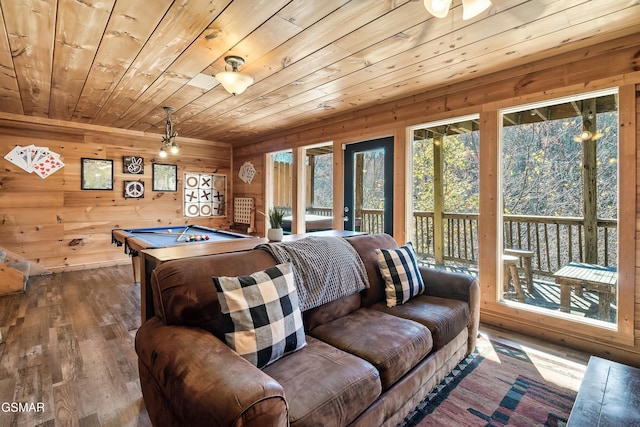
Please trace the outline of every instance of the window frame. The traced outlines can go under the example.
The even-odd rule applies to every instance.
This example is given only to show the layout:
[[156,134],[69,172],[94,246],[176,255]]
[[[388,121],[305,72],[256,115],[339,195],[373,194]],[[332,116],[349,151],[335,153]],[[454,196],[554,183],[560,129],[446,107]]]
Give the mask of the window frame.
[[[496,284],[493,293],[485,304],[486,308],[498,317],[506,318],[517,315],[518,321],[547,330],[552,333],[562,333],[575,337],[600,342],[608,342],[634,346],[634,335],[635,237],[636,171],[636,160],[634,126],[629,126],[629,122],[635,122],[635,84],[622,87],[618,87],[555,97],[551,95],[535,102],[519,104],[497,109],[495,113],[496,140],[495,161],[496,176],[495,235],[495,246],[494,259]],[[497,284],[502,283],[503,266],[501,261],[503,228],[502,178],[503,174],[502,165],[502,120],[503,114],[546,106],[552,104],[605,95],[617,92],[618,100],[618,241],[618,285],[617,294],[618,308],[616,324],[608,324],[563,313],[550,311],[519,303],[501,300],[500,288]]]

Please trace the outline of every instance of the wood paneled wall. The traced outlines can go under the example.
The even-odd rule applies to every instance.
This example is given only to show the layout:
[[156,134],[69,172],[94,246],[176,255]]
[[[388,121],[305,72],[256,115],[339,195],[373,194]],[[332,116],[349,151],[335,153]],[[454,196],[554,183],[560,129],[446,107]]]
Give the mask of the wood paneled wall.
[[[259,142],[234,148],[234,163],[239,164],[250,159],[259,171],[251,185],[239,185],[240,181],[233,178],[237,196],[250,195],[258,200],[258,206],[264,206],[263,194],[264,182],[262,165],[265,153],[330,141],[334,142],[334,217],[339,217],[342,210],[342,158],[340,148],[342,144],[391,135],[395,136],[395,178],[394,207],[397,211],[393,235],[400,244],[407,240],[410,196],[407,190],[409,160],[407,146],[411,140],[408,128],[427,122],[480,113],[481,147],[480,206],[480,232],[483,237],[479,255],[479,266],[482,295],[481,317],[483,322],[539,337],[630,364],[640,365],[640,249],[633,238],[624,253],[635,253],[628,271],[620,275],[622,288],[633,302],[622,320],[620,333],[602,330],[595,332],[588,326],[578,326],[574,323],[532,314],[497,301],[498,265],[498,176],[499,164],[498,111],[502,108],[612,87],[624,87],[627,95],[630,85],[640,84],[640,35],[634,35],[573,52],[435,90],[286,131]],[[621,130],[621,145],[638,147],[640,115],[633,125],[636,131]],[[640,106],[626,95],[620,98],[620,110],[640,112]],[[636,207],[635,218],[623,220],[633,228],[640,221],[640,207]],[[634,179],[631,188],[631,198],[640,193],[639,179]],[[640,151],[632,162],[640,167]],[[636,236],[640,236],[640,226],[636,226]],[[627,190],[620,195],[630,197]]]
[[[28,173],[4,159],[0,159],[0,245],[53,271],[91,268],[131,262],[122,249],[111,244],[111,229],[116,228],[143,227],[191,223],[228,229],[231,212],[227,206],[227,217],[197,218],[185,218],[182,213],[183,194],[181,190],[184,172],[214,172],[229,175],[231,168],[231,148],[229,144],[183,138],[178,137],[182,154],[161,159],[157,156],[161,140],[159,135],[58,121],[2,114],[0,118],[0,152],[3,156],[17,145],[29,145],[44,146],[61,155],[65,167],[43,180],[34,173]],[[114,191],[81,190],[81,165],[79,160],[83,157],[114,160]],[[152,162],[178,165],[178,192],[152,192]],[[142,156],[144,160],[144,175],[123,174],[123,156]],[[143,199],[124,199],[124,181],[140,180],[145,183],[145,194]],[[228,190],[230,195],[232,180],[228,178]]]

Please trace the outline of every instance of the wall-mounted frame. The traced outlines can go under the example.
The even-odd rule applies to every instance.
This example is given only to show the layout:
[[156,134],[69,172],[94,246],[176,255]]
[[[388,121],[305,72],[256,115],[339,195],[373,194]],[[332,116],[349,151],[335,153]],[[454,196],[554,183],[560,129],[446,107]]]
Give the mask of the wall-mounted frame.
[[152,191],[169,192],[177,192],[177,165],[152,163]]
[[105,159],[81,158],[81,190],[113,190],[113,161]]
[[123,156],[123,173],[128,174],[144,174],[144,158],[137,156]]
[[144,198],[145,187],[143,181],[124,181],[124,198],[135,198],[137,199]]

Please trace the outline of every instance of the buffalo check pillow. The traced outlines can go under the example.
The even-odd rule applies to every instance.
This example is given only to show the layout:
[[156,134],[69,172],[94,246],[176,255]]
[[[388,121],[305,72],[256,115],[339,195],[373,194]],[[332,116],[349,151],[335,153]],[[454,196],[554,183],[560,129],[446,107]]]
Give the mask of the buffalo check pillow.
[[376,249],[376,254],[379,267],[382,276],[385,282],[385,288],[386,302],[388,307],[392,307],[403,304],[411,298],[424,292],[425,288],[424,282],[419,272],[415,252],[411,243],[410,242],[397,249]]
[[297,350],[306,345],[304,330],[291,265],[286,263],[247,276],[235,277],[212,277],[217,291],[224,322],[225,341],[231,348],[257,367],[262,368],[277,360],[284,355]]

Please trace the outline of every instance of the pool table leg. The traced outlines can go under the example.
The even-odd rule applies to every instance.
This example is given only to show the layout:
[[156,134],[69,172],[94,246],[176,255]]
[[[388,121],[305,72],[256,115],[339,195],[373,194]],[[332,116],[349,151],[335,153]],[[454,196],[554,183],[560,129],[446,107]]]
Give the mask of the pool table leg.
[[134,283],[140,283],[140,256],[132,256],[131,259],[132,259],[132,263],[134,279]]

